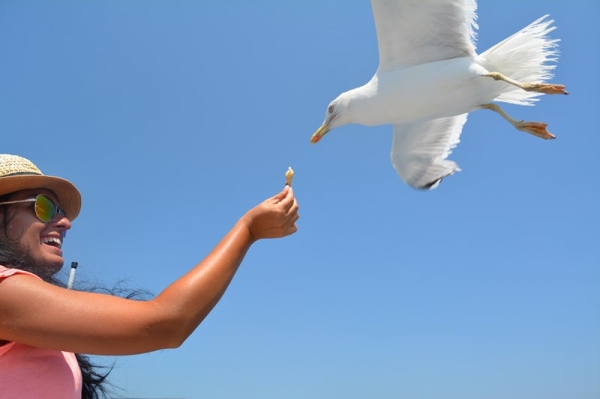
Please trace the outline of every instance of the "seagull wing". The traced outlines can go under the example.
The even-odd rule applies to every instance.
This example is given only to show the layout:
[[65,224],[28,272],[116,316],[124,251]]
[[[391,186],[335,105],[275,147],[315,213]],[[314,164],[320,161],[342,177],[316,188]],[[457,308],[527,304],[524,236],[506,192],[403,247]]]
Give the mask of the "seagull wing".
[[395,69],[436,61],[465,56],[475,56],[475,48],[476,10],[477,6],[475,0],[371,0],[377,34],[380,60],[379,71],[383,72]]
[[460,170],[455,162],[445,159],[450,155],[451,151],[460,141],[460,136],[468,114],[461,115],[407,124],[400,124],[394,125],[393,142],[391,154],[391,160],[400,178],[412,187],[422,189],[431,189],[436,188],[443,178]]

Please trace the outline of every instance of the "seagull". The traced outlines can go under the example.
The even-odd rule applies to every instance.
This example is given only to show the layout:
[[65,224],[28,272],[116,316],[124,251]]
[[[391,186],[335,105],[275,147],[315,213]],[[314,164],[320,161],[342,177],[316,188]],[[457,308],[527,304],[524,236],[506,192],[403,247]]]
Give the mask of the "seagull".
[[312,136],[310,142],[316,143],[330,130],[350,123],[368,126],[393,124],[392,163],[401,179],[410,186],[419,189],[434,189],[445,178],[460,170],[456,163],[447,159],[460,140],[460,136],[469,113],[481,109],[491,110],[499,114],[517,129],[547,140],[556,137],[546,130],[547,123],[518,121],[509,116],[496,102],[532,106],[542,94],[568,94],[564,85],[547,83],[553,72],[558,53],[557,39],[550,39],[547,35],[555,29],[547,14],[481,54],[476,53],[475,40],[477,4],[475,0],[371,0],[377,35],[379,54],[379,66],[371,80],[364,85],[342,93],[328,105],[324,122]]

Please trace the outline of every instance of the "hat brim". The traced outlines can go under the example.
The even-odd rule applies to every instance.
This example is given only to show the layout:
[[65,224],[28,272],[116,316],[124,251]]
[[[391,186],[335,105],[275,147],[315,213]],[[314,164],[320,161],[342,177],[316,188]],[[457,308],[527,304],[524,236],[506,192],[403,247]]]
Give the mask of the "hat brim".
[[81,195],[75,186],[67,180],[57,177],[52,176],[27,174],[23,175],[7,176],[0,178],[0,196],[18,191],[29,189],[37,189],[42,188],[50,190],[55,194],[60,205],[64,210],[69,220],[73,221],[79,214],[81,207]]

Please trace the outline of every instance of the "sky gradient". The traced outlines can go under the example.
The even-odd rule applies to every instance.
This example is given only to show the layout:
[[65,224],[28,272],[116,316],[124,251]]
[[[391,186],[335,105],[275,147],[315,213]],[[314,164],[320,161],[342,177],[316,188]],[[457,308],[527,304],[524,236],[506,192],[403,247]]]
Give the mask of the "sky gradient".
[[340,93],[369,81],[378,66],[377,43],[369,1],[1,1],[0,2],[0,111],[1,153],[17,154],[32,160],[44,173],[69,178],[82,192],[83,208],[64,244],[66,265],[79,261],[77,282],[160,291],[203,258],[244,212],[281,189],[288,166],[295,168],[294,188],[300,204],[299,233],[284,239],[258,242],[251,250],[222,301],[181,348],[118,359],[111,379],[122,397],[244,399],[296,398],[591,399],[600,397],[600,191],[598,187],[597,66],[600,53],[600,4],[594,1],[482,1],[479,5],[479,53],[548,13],[559,28],[550,36],[560,38],[560,57],[553,81],[567,85],[570,96],[543,96],[534,107],[505,106],[514,118],[547,122],[558,140],[545,141],[518,131],[493,112],[478,111],[470,115],[452,159],[463,169],[430,192],[418,192],[401,182],[389,161],[392,127],[347,126],[334,130],[314,146],[308,140],[323,120],[327,104]]

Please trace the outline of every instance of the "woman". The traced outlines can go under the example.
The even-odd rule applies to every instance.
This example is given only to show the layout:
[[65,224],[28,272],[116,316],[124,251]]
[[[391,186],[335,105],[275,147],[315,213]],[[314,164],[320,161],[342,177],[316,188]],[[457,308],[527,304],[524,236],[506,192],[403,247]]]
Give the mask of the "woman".
[[28,159],[3,153],[0,157],[0,397],[5,398],[94,398],[103,393],[102,376],[94,371],[85,357],[76,358],[75,353],[102,355],[121,355],[136,354],[180,346],[210,312],[222,296],[251,245],[258,239],[284,237],[297,231],[298,205],[290,186],[286,186],[283,191],[248,211],[201,262],[151,300],[140,301],[96,293],[69,290],[54,283],[52,278],[63,266],[62,239],[81,209],[81,198],[77,189],[67,180],[45,175]]

